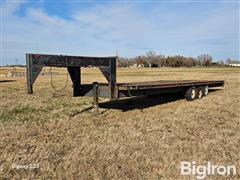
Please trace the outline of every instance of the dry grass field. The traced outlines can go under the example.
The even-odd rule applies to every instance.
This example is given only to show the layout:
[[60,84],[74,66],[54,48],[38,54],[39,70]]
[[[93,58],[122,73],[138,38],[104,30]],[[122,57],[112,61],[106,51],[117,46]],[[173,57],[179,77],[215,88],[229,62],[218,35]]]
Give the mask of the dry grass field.
[[[72,97],[71,81],[69,80],[66,89],[62,92],[55,92],[50,85],[50,77],[39,77],[35,83],[33,95],[26,95],[26,78],[12,78],[0,77],[0,80],[15,80],[10,82],[0,82],[1,90],[0,129],[0,178],[75,179],[193,179],[195,176],[180,176],[180,161],[194,161],[198,164],[206,164],[207,160],[215,164],[226,165],[236,165],[239,174],[232,179],[240,179],[240,95],[240,68],[165,68],[157,69],[139,68],[137,69],[118,69],[118,82],[132,82],[136,81],[189,79],[196,80],[225,80],[225,87],[211,92],[202,99],[189,102],[179,96],[148,97],[110,102],[103,98],[100,99],[100,114],[96,115],[92,112],[92,97]],[[106,82],[98,69],[85,67],[82,71],[82,81],[87,84],[94,81]],[[66,71],[62,69],[53,69],[62,75],[54,77],[54,85],[59,89],[64,85],[66,78]],[[32,164],[40,165],[36,169],[13,168],[13,164],[27,165]],[[208,179],[223,179],[219,176],[209,176]],[[1,69],[0,75],[5,73],[11,69]]]

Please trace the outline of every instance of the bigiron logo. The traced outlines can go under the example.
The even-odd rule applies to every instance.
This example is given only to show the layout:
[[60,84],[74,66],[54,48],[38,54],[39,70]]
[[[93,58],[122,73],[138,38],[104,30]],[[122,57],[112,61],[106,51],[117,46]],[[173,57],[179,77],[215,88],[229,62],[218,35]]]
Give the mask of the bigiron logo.
[[220,175],[226,177],[231,176],[235,176],[236,174],[236,166],[232,165],[214,165],[210,162],[209,161],[204,165],[196,165],[196,162],[194,161],[190,162],[186,161],[182,161],[181,164],[181,175],[196,175],[194,176],[198,179],[203,179],[211,175]]

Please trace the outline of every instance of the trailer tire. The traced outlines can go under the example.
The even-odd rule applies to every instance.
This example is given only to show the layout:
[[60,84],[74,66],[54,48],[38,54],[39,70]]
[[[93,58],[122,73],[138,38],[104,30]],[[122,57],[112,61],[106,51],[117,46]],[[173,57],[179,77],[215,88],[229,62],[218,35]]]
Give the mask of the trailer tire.
[[209,92],[208,86],[204,86],[203,91],[203,96],[207,96]]
[[186,92],[185,96],[188,101],[192,101],[196,99],[197,93],[197,89],[194,87],[190,87],[192,88],[189,88]]
[[197,97],[198,99],[202,99],[204,95],[203,96],[204,92],[204,88],[202,87],[198,87],[197,90],[198,94],[197,92]]

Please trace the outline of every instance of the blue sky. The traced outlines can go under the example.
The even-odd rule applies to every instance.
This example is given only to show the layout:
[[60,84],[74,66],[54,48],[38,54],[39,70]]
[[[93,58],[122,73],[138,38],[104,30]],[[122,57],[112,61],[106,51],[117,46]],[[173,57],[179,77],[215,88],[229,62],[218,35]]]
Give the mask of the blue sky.
[[1,1],[1,17],[2,23],[1,30],[2,36],[1,40],[2,50],[2,65],[13,64],[17,61],[18,63],[25,64],[25,53],[39,53],[60,54],[79,55],[102,56],[108,56],[115,55],[117,50],[120,56],[131,57],[143,54],[151,50],[166,55],[182,55],[195,57],[203,53],[207,53],[213,56],[214,60],[239,59],[239,1],[173,1],[169,2],[165,1],[152,2],[142,1],[135,2],[125,1],[51,1],[43,1]]

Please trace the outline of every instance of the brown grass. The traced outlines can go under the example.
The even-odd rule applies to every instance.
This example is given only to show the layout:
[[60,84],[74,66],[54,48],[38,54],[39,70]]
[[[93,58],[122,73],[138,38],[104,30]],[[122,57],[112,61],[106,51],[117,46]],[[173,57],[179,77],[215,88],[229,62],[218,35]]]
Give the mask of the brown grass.
[[[17,80],[12,82],[1,83],[0,138],[0,173],[2,178],[50,178],[58,179],[62,178],[97,179],[189,179],[189,176],[180,176],[180,162],[185,160],[194,161],[200,164],[210,161],[215,164],[237,165],[238,175],[234,177],[239,180],[240,160],[240,100],[239,96],[240,88],[240,78],[239,69],[233,68],[210,68],[206,69],[194,68],[165,68],[161,69],[118,69],[118,82],[126,82],[156,80],[183,79],[225,79],[225,86],[223,90],[213,91],[205,98],[191,102],[175,97],[142,98],[110,103],[105,99],[99,99],[102,103],[99,116],[86,109],[92,106],[92,97],[71,97],[71,82],[69,82],[66,90],[61,93],[54,92],[50,86],[50,77],[40,77],[36,82],[33,95],[26,95],[25,78],[0,78]],[[104,78],[97,69],[84,68],[83,72],[83,82],[89,83],[94,81],[105,82]],[[66,76],[66,71],[61,69],[55,69],[63,74],[54,78],[54,83],[59,89],[63,86]],[[39,164],[40,168],[33,170],[18,169],[12,168],[12,163],[19,164]],[[209,178],[220,179],[220,176],[212,176]],[[5,73],[9,70],[4,69],[0,73]]]

